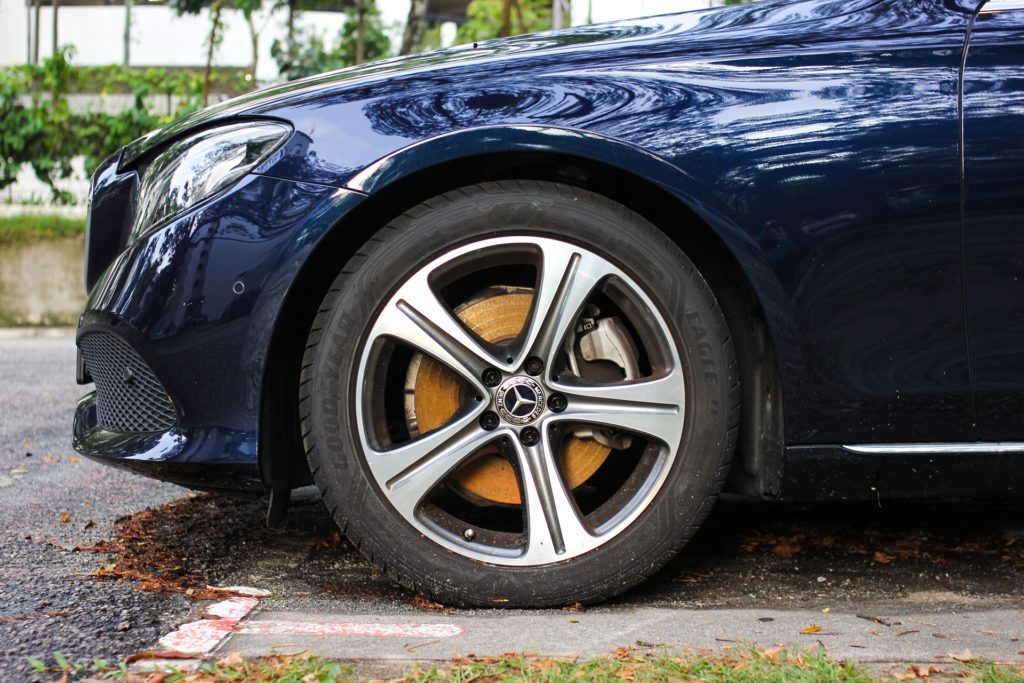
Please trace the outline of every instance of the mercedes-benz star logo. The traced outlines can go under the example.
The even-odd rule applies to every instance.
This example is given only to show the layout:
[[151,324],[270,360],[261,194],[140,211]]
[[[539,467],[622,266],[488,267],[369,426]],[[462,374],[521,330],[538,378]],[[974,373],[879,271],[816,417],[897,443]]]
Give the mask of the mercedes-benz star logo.
[[506,421],[515,424],[526,424],[538,418],[543,410],[543,391],[540,385],[531,378],[523,376],[516,376],[508,379],[500,385],[495,397],[495,402],[498,413]]
[[510,391],[506,393],[503,400],[506,410],[514,416],[519,417],[524,417],[530,414],[533,410],[537,403],[536,395],[530,388],[523,386],[513,386]]

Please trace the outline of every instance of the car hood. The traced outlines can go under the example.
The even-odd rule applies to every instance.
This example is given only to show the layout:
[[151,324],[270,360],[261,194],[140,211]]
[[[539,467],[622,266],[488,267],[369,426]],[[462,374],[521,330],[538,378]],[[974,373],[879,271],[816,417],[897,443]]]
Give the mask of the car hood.
[[773,35],[783,39],[786,27],[861,11],[887,0],[798,0],[793,2],[764,2],[583,26],[476,43],[342,69],[266,88],[216,104],[188,115],[129,144],[121,154],[121,165],[129,164],[166,143],[194,130],[227,121],[266,114],[318,93],[333,92],[398,77],[406,77],[469,64],[482,65],[495,60],[523,59],[528,56],[556,51],[573,53],[612,46],[616,43],[669,39],[704,44],[707,40],[730,41],[736,31],[761,31],[770,28]]

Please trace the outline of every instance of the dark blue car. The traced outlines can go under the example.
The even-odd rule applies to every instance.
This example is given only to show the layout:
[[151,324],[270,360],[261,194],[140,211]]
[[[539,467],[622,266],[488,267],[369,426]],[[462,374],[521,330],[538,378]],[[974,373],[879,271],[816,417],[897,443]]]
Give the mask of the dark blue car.
[[134,142],[104,163],[93,180],[87,255],[88,302],[78,328],[79,381],[97,386],[78,406],[73,436],[78,451],[103,462],[200,489],[270,492],[269,517],[280,518],[292,489],[313,482],[348,538],[399,582],[449,604],[537,606],[599,601],[655,573],[692,536],[721,492],[786,500],[1019,495],[1024,489],[1024,2],[1020,0],[806,0],[715,9],[481,43],[349,69],[271,88],[207,109]]

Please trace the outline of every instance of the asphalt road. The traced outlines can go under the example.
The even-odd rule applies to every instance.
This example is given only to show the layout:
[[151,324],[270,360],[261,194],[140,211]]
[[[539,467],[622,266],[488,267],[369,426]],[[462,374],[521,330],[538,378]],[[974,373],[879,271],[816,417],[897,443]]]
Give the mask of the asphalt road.
[[[73,380],[74,349],[71,338],[13,338],[0,330],[0,680],[19,680],[28,675],[25,656],[44,657],[58,651],[77,657],[116,659],[155,647],[160,636],[197,617],[204,604],[177,593],[143,592],[130,580],[98,580],[93,574],[102,564],[127,560],[74,549],[127,533],[122,517],[162,504],[153,514],[133,516],[129,524],[140,539],[130,560],[141,571],[174,565],[196,585],[251,585],[274,593],[251,613],[252,630],[235,632],[220,648],[253,654],[305,648],[338,658],[359,655],[395,662],[442,658],[456,652],[499,653],[522,645],[555,654],[638,642],[703,647],[750,640],[817,645],[870,661],[933,657],[968,647],[997,658],[1024,661],[1024,560],[1024,506],[1018,502],[978,504],[791,505],[721,502],[692,543],[658,576],[608,604],[577,613],[559,611],[451,610],[421,601],[370,567],[338,533],[315,497],[295,505],[282,529],[264,529],[262,502],[187,495],[185,490],[97,465],[71,453],[69,434],[72,409],[83,390]],[[439,642],[327,637],[307,625],[312,634],[297,635],[291,626],[278,633],[258,623],[433,623],[461,625],[466,635]],[[809,624],[822,627],[819,632],[800,634]]]
[[73,550],[111,536],[116,518],[183,496],[182,488],[126,474],[75,456],[70,444],[70,427],[75,403],[85,391],[74,380],[74,344],[70,335],[53,338],[7,338],[0,333],[0,681],[24,680],[28,675],[26,656],[47,657],[58,651],[74,657],[102,657],[115,660],[148,647],[185,617],[192,605],[184,596],[138,592],[131,583],[91,578],[105,557]]

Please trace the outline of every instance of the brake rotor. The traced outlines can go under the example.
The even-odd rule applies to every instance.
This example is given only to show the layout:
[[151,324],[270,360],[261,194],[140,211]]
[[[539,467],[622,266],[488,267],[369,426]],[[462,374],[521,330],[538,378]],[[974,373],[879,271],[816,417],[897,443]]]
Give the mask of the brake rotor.
[[[416,354],[409,366],[406,384],[406,416],[410,431],[422,435],[443,426],[470,397],[466,386],[455,373],[436,361],[421,354]],[[518,336],[526,322],[533,299],[532,290],[528,288],[497,288],[488,290],[456,308],[454,312],[469,329],[484,340],[496,344],[508,343]],[[493,446],[480,451],[452,473],[450,479],[456,491],[469,500],[478,504],[519,505],[521,500],[515,469]],[[612,449],[591,438],[570,436],[563,441],[559,454],[561,470],[569,488],[574,489],[581,485],[599,469]]]

